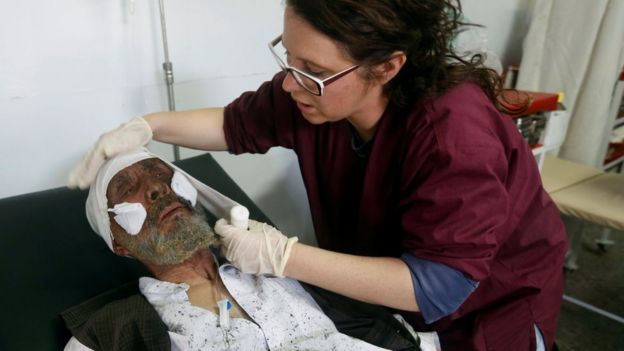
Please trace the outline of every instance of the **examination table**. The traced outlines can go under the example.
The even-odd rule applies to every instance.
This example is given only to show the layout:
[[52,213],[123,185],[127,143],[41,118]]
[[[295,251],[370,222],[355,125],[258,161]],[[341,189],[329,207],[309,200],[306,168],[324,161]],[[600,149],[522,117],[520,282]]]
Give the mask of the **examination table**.
[[[151,275],[140,263],[132,259],[119,257],[111,252],[101,238],[93,233],[86,219],[84,208],[87,192],[65,188],[58,188],[49,190],[0,199],[0,249],[0,286],[2,290],[0,301],[0,310],[2,321],[0,325],[0,350],[61,350],[71,336],[59,314],[98,295],[113,299],[123,297],[130,292],[136,294],[136,287],[120,291],[119,286],[132,286],[141,275]],[[389,337],[410,339],[385,310],[353,303],[345,299],[334,303],[332,294],[319,290],[311,292],[341,332],[375,343],[380,340],[377,334],[386,335],[381,342],[386,342]],[[179,166],[200,180],[248,208],[253,219],[269,222],[269,220],[241,189],[231,179],[208,153],[178,162]],[[346,309],[337,308],[345,300]]]
[[[577,255],[582,245],[582,236],[585,223],[593,223],[602,226],[603,230],[602,238],[597,240],[597,244],[604,249],[606,245],[614,244],[608,238],[612,229],[624,231],[624,174],[606,173],[601,170],[566,160],[547,155],[541,173],[544,188],[549,194],[558,207],[561,213],[581,220],[581,226],[578,230],[568,233],[570,244],[565,264],[567,269],[574,270],[579,268],[576,261]],[[606,311],[570,296],[564,295],[565,300],[611,319],[624,325],[624,317]]]

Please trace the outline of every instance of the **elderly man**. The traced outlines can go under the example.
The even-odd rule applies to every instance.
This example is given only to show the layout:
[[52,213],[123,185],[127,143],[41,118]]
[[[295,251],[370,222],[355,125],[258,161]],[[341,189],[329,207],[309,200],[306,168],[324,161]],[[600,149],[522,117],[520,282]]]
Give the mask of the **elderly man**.
[[[187,350],[290,350],[295,349],[318,350],[338,349],[343,350],[381,350],[378,347],[340,333],[307,292],[296,281],[286,278],[248,275],[227,264],[218,267],[211,248],[220,243],[202,214],[202,206],[222,217],[230,205],[235,203],[191,177],[173,165],[167,163],[144,150],[138,150],[109,159],[99,171],[96,181],[91,187],[87,201],[87,216],[92,227],[116,254],[133,257],[141,261],[153,274],[154,278],[144,277],[139,280],[140,291],[153,306],[169,331],[172,349]],[[65,350],[88,349],[73,337]],[[281,254],[285,254],[296,238],[289,238],[283,245]],[[250,221],[250,227],[262,226],[264,230],[273,230],[268,225]]]

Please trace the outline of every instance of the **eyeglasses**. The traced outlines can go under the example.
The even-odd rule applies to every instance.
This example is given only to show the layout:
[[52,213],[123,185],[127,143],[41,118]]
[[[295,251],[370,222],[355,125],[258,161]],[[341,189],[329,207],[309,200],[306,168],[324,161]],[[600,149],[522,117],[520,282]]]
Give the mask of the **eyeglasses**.
[[276,47],[282,42],[282,34],[267,44],[271,52],[275,58],[278,64],[287,74],[290,73],[298,84],[299,85],[312,94],[318,96],[322,96],[325,87],[358,68],[360,65],[355,65],[337,73],[325,79],[320,79],[298,69],[290,66],[286,63],[286,59],[281,57],[277,52],[283,52],[285,56],[286,51],[282,44],[276,52]]

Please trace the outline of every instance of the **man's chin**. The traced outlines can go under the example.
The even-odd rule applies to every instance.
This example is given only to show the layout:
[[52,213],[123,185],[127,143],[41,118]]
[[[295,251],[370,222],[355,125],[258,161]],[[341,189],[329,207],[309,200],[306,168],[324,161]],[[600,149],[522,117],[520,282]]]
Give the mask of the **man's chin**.
[[199,216],[195,215],[191,217],[184,216],[176,218],[170,230],[166,232],[161,232],[153,231],[143,238],[134,243],[132,249],[128,248],[138,259],[155,265],[164,266],[176,265],[182,263],[190,258],[199,250],[206,249],[213,245],[218,245],[217,237],[207,223]]

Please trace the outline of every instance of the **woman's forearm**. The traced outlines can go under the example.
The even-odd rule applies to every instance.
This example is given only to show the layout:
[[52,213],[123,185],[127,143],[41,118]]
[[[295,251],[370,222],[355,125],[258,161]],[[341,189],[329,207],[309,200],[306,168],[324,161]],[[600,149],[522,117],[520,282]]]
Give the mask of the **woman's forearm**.
[[159,112],[149,114],[143,117],[148,123],[152,129],[154,140],[196,149],[215,151],[222,151],[227,150],[227,145],[223,129],[223,108],[205,108],[205,109],[171,112]]
[[416,301],[410,271],[406,264],[398,258],[384,257],[371,257],[357,256],[333,252],[302,244],[297,243],[293,248],[284,272],[286,276],[362,301],[408,311],[418,311],[419,307]]

